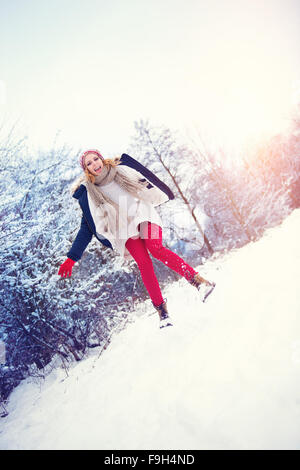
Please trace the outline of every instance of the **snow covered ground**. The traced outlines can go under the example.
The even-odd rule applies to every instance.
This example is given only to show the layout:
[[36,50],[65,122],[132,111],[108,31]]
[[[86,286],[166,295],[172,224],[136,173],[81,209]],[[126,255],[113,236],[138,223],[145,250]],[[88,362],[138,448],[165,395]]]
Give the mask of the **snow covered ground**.
[[202,304],[195,289],[183,279],[172,285],[164,292],[175,326],[159,331],[157,319],[149,300],[138,308],[135,320],[123,331],[114,337],[109,347],[100,357],[96,350],[85,360],[71,366],[68,377],[63,369],[54,370],[41,385],[28,380],[19,385],[11,395],[8,407],[9,415],[1,420],[0,449],[300,449],[300,246],[299,241],[300,209],[292,213],[281,226],[269,230],[261,240],[206,265],[200,272],[217,282],[215,291],[206,304]]

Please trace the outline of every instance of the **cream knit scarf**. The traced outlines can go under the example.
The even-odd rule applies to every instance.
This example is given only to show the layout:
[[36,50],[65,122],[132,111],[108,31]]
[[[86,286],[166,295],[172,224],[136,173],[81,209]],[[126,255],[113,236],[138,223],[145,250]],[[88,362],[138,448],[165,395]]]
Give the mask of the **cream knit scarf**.
[[135,197],[139,199],[145,200],[144,195],[139,193],[141,189],[147,185],[148,181],[140,182],[138,175],[134,179],[131,177],[129,178],[119,166],[114,167],[110,165],[104,165],[100,174],[95,177],[95,182],[93,183],[89,180],[85,181],[88,193],[97,207],[100,208],[105,224],[105,229],[115,235],[119,226],[119,206],[101,191],[101,187],[106,185],[114,181],[121,187]]

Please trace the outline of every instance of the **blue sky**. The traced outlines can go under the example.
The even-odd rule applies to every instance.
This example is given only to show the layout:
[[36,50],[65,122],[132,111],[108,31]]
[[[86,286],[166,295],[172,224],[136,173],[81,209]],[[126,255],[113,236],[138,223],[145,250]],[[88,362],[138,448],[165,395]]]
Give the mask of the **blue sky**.
[[32,146],[49,147],[53,141],[56,131],[61,130],[61,140],[81,148],[98,148],[109,155],[125,151],[134,132],[134,120],[149,118],[153,124],[161,124],[182,130],[196,127],[220,139],[243,141],[262,132],[274,132],[279,130],[289,118],[289,111],[300,89],[300,2],[296,0],[219,0],[202,1],[188,0],[122,0],[0,0],[0,101],[1,121],[8,123],[19,118],[19,127],[27,133]]

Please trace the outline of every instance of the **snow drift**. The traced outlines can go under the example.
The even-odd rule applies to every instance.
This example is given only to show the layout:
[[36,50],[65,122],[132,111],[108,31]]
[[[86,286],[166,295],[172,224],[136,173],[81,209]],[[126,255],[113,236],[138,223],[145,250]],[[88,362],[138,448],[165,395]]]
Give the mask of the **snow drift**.
[[281,226],[268,230],[262,239],[224,257],[216,259],[199,268],[201,274],[216,281],[217,287],[206,304],[202,304],[195,289],[182,279],[163,291],[175,326],[159,331],[157,318],[149,301],[140,305],[126,329],[115,335],[108,349],[101,356],[96,350],[86,359],[73,365],[67,373],[60,368],[50,373],[42,383],[29,379],[20,384],[11,395],[8,407],[9,415],[1,420],[0,448],[7,449],[300,449],[300,329],[299,270],[300,260],[299,231],[300,209],[290,215]]

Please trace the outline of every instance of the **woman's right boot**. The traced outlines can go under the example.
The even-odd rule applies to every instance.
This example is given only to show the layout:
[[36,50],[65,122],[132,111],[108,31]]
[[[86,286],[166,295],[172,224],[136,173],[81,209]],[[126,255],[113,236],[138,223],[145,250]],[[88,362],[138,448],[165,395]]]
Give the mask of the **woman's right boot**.
[[191,285],[195,286],[200,293],[201,299],[204,303],[206,301],[207,297],[211,294],[214,289],[216,285],[214,282],[211,282],[201,277],[199,273],[196,273],[194,277],[189,281]]
[[152,303],[156,310],[158,311],[160,321],[159,325],[161,329],[162,328],[169,326],[173,326],[167,309],[166,300],[165,298],[164,300],[159,306],[155,306],[153,302]]

